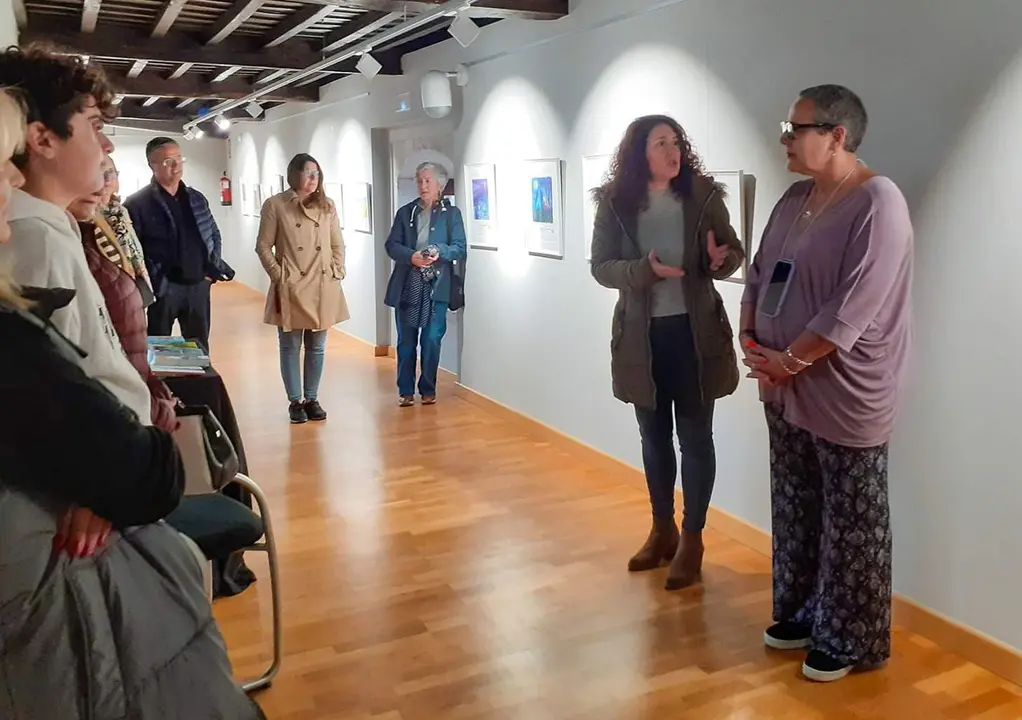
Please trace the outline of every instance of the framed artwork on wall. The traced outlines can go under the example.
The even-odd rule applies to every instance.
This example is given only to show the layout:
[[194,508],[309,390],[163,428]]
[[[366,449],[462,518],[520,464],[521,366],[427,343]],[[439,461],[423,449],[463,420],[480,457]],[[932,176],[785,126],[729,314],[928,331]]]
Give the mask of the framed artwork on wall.
[[725,201],[730,217],[731,224],[746,252],[746,262],[726,281],[744,284],[751,257],[749,242],[749,233],[747,229],[746,204],[746,199],[744,191],[744,173],[740,170],[735,171],[724,171],[708,172],[714,178],[715,182],[724,187]]
[[324,192],[327,198],[333,201],[338,217],[338,221],[341,227],[345,228],[345,220],[343,211],[344,205],[342,195],[342,186],[338,183],[325,183],[323,187]]
[[257,217],[260,215],[263,202],[263,188],[262,184],[256,183],[253,186],[253,195],[254,199],[252,216]]
[[287,189],[287,185],[286,180],[284,175],[277,175],[277,182],[278,186],[277,193],[284,193]]
[[357,232],[369,234],[373,233],[372,215],[371,186],[367,183],[361,182],[357,183],[346,183],[342,186],[343,204],[345,220],[345,228]]
[[537,256],[561,259],[564,255],[563,224],[563,203],[561,179],[561,161],[556,159],[527,160],[524,164],[523,188],[527,190],[526,206],[522,208],[525,222],[526,246],[529,253]]
[[495,165],[486,163],[476,163],[465,165],[465,177],[468,240],[470,247],[485,249],[498,249],[498,240],[496,232],[497,222],[497,206],[495,172]]
[[582,156],[582,195],[583,237],[584,255],[587,261],[591,259],[591,252],[592,238],[597,204],[593,197],[593,191],[602,186],[609,172],[613,156],[609,154]]

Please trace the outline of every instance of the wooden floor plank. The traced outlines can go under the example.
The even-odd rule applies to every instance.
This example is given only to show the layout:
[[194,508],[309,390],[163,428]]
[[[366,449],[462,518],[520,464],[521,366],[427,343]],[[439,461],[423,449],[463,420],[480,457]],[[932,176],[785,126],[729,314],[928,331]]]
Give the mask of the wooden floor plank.
[[[648,503],[643,491],[561,448],[538,440],[521,424],[493,414],[481,405],[454,396],[452,378],[443,377],[436,407],[396,407],[393,360],[374,357],[372,348],[334,331],[329,338],[321,400],[331,416],[326,423],[290,426],[280,383],[275,330],[261,323],[263,299],[244,287],[217,285],[214,294],[213,361],[227,381],[244,437],[252,475],[270,497],[280,554],[286,656],[278,680],[258,697],[270,720],[639,720],[647,718],[792,718],[803,720],[1022,718],[1022,690],[918,637],[898,630],[889,667],[826,687],[801,680],[799,655],[770,652],[762,646],[762,631],[770,616],[770,566],[765,557],[719,532],[708,530],[704,584],[677,594],[662,590],[663,571],[631,576],[624,565],[647,531]],[[217,601],[215,609],[239,677],[258,672],[270,656],[269,584],[265,559],[255,554],[249,562],[261,581],[240,596]]]

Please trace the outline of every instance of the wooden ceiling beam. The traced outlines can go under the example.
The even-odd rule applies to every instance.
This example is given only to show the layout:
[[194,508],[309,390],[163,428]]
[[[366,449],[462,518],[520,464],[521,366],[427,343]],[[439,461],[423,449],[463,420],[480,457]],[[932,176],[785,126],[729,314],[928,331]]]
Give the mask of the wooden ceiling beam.
[[165,37],[177,19],[181,11],[187,3],[187,0],[167,0],[163,9],[151,33],[151,37]]
[[258,10],[264,4],[266,0],[236,0],[205,33],[207,45],[214,45],[220,43],[229,36]]
[[112,31],[101,28],[93,33],[81,33],[57,30],[47,31],[30,27],[21,33],[20,40],[22,44],[38,41],[56,44],[75,54],[88,55],[96,59],[144,60],[153,62],[188,63],[226,67],[237,66],[267,70],[301,70],[317,62],[323,57],[303,43],[294,42],[266,51],[247,39],[232,38],[221,44],[210,46],[203,45],[194,38],[183,34],[170,34],[162,38],[154,38],[125,27]]
[[370,11],[362,14],[358,18],[344,24],[324,37],[322,52],[329,53],[357,42],[387,25],[403,17],[403,12],[392,12]]
[[337,7],[328,5],[324,6],[310,5],[302,9],[296,11],[272,29],[265,39],[265,48],[274,47],[290,40],[333,14]]
[[[124,76],[112,76],[111,81],[117,92],[128,97],[143,97],[156,96],[181,99],[217,99],[228,100],[244,98],[257,88],[246,78],[231,78],[218,82],[211,82],[194,73],[178,78],[164,78],[157,75],[135,78]],[[315,102],[319,100],[318,88],[314,87],[297,88],[285,87],[270,93],[262,98],[268,102]]]
[[[145,105],[137,99],[125,99],[121,104],[117,118],[112,122],[116,124],[124,120],[175,121],[179,123],[178,130],[181,124],[193,118],[193,114],[184,109],[175,107],[178,103],[171,101],[157,102],[149,106]],[[228,119],[243,119],[254,121],[243,109],[240,109],[226,113]]]
[[[477,0],[466,12],[470,17],[502,19],[513,18],[529,20],[555,20],[569,15],[569,0]],[[298,0],[304,3],[341,5],[346,7],[385,12],[407,13],[413,15],[435,9],[437,3],[423,0]]]

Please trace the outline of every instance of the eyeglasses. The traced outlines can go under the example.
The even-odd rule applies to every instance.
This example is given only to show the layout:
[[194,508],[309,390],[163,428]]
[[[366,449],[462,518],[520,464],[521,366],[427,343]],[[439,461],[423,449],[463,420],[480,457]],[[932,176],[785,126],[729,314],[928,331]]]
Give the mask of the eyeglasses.
[[798,132],[808,129],[832,130],[839,126],[831,123],[797,123],[789,121],[782,121],[780,124],[782,140],[791,141],[795,140]]
[[309,179],[317,179],[321,176],[318,170],[305,170],[301,172],[303,176]]
[[103,176],[104,182],[110,182],[115,179],[119,178],[119,172],[115,170],[105,170]]
[[178,158],[169,157],[160,162],[159,164],[168,169],[172,169],[178,166],[183,166],[187,160],[184,157]]

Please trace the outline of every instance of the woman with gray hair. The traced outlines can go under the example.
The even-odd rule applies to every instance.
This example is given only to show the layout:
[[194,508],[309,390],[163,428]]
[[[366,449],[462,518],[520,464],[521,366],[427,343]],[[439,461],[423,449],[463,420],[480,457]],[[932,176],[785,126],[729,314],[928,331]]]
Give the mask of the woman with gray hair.
[[741,312],[741,338],[750,377],[758,379],[769,431],[773,545],[773,625],[765,632],[765,644],[779,650],[809,649],[802,672],[809,679],[822,682],[838,680],[853,670],[874,668],[886,662],[891,654],[891,535],[887,488],[888,443],[894,425],[911,337],[911,285],[913,258],[913,231],[905,198],[892,181],[871,171],[855,156],[868,126],[863,102],[846,87],[826,85],[803,90],[781,126],[789,170],[810,177],[791,186],[775,207],[749,273]]
[[385,247],[395,264],[386,292],[385,303],[396,310],[397,342],[397,379],[400,407],[411,407],[415,402],[417,351],[421,345],[420,377],[417,382],[422,405],[433,405],[436,400],[436,383],[442,339],[446,331],[446,316],[450,303],[455,262],[463,260],[466,255],[466,234],[461,212],[441,196],[448,177],[446,171],[438,165],[426,162],[417,167],[416,180],[419,197],[398,210]]

